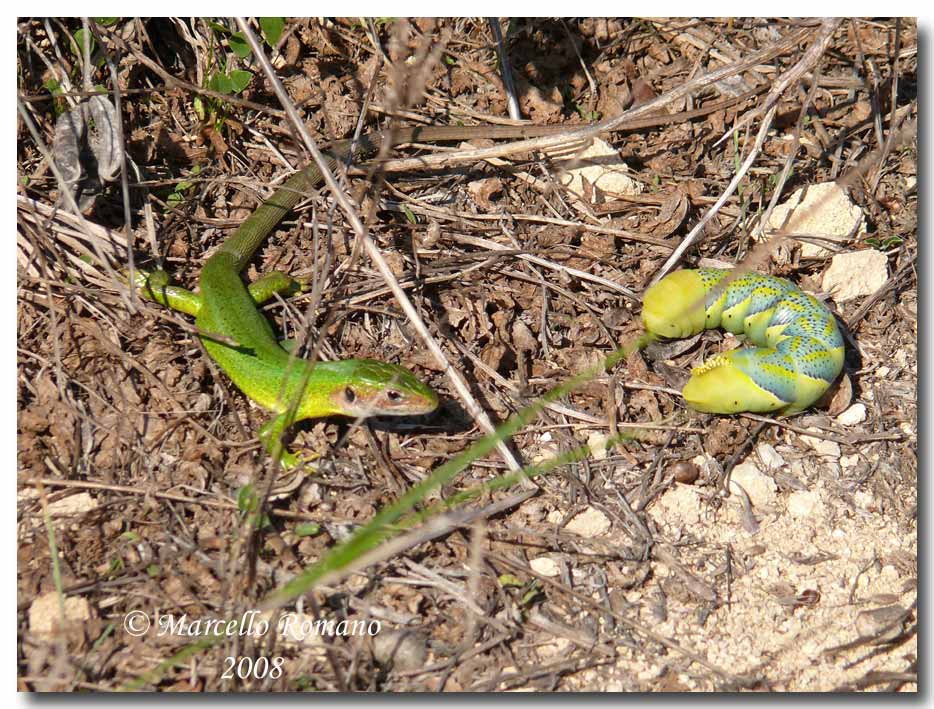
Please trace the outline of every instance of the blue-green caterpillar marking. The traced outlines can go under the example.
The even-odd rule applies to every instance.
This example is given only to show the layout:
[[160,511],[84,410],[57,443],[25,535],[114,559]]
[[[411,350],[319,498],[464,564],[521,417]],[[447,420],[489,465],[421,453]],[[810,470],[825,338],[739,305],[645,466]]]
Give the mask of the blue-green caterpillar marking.
[[833,315],[823,304],[784,279],[753,273],[742,274],[720,289],[715,287],[731,272],[725,269],[702,268],[698,270],[681,270],[668,275],[646,291],[643,301],[642,321],[649,332],[669,338],[687,337],[706,329],[721,327],[735,334],[743,333],[756,347],[739,349],[714,356],[695,369],[683,390],[683,396],[690,406],[699,411],[728,414],[742,411],[793,414],[808,408],[826,391],[840,373],[844,357],[844,343]]

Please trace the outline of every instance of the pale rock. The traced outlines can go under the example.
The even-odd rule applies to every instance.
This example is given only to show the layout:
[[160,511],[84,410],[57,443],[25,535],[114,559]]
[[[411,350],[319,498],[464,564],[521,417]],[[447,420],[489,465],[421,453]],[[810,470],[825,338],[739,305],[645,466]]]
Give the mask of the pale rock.
[[604,140],[597,138],[585,149],[566,156],[575,166],[563,173],[560,178],[561,183],[577,196],[583,198],[585,194],[583,179],[595,188],[610,195],[629,194],[637,194],[643,191],[643,186],[628,175],[628,167],[621,159],[617,150]]
[[665,663],[660,665],[654,665],[647,668],[638,673],[637,678],[641,681],[647,681],[659,679],[668,671],[668,667]]
[[39,497],[39,493],[38,489],[25,487],[17,491],[17,502],[21,504],[29,503],[35,500]]
[[898,637],[902,631],[902,623],[898,620],[904,620],[907,611],[899,605],[890,605],[862,611],[855,618],[854,627],[858,635],[862,638],[871,638],[874,643],[883,643],[891,641]]
[[598,536],[604,534],[610,529],[611,523],[608,517],[601,511],[589,506],[587,509],[576,515],[569,522],[565,528],[569,531],[587,538]]
[[859,463],[860,457],[858,454],[853,454],[851,455],[847,455],[841,456],[840,461],[840,466],[844,468],[848,468],[855,467]]
[[745,491],[753,505],[759,509],[774,503],[777,486],[775,482],[770,476],[763,474],[753,462],[746,460],[733,468],[730,478],[730,484],[731,492],[738,492],[734,486],[739,485]]
[[822,288],[839,304],[856,298],[873,294],[888,281],[887,257],[884,253],[871,249],[836,254],[822,279]]
[[[30,606],[28,613],[30,631],[42,635],[50,635],[60,624],[62,619],[57,592],[51,591],[36,598]],[[64,597],[64,617],[66,622],[85,623],[91,619],[91,609],[87,600],[82,597]]]
[[[865,233],[865,220],[860,208],[851,201],[844,189],[834,182],[826,182],[797,189],[786,201],[775,208],[770,217],[767,229],[757,228],[754,233],[758,239],[770,236],[770,231],[777,230],[794,235],[811,235],[828,241],[843,242]],[[827,255],[829,250],[815,244],[803,242],[801,248],[801,257],[810,258]]]
[[718,259],[703,257],[698,260],[698,267],[702,268],[731,269],[735,268],[735,263]]
[[886,366],[881,366],[876,369],[875,374],[876,379],[884,379],[891,373],[891,369]]
[[563,657],[568,653],[571,641],[566,638],[560,637],[550,642],[546,642],[537,646],[536,651],[541,661],[550,660],[556,657]]
[[403,672],[409,672],[423,669],[428,659],[427,638],[421,633],[399,629],[385,629],[372,637],[373,657],[379,665]]
[[789,494],[787,501],[787,511],[794,517],[800,519],[810,517],[819,511],[822,506],[819,494],[812,491],[796,491]]
[[53,516],[62,515],[72,515],[83,514],[98,508],[98,503],[89,493],[81,492],[82,493],[73,494],[51,503],[48,506],[49,513]]
[[587,443],[588,446],[594,459],[599,461],[607,459],[607,446],[608,436],[601,432],[592,432],[588,438]]
[[853,493],[853,502],[860,508],[867,511],[875,511],[876,502],[873,494],[865,490],[858,490]]
[[762,443],[757,446],[757,452],[759,457],[767,471],[776,470],[785,464],[785,461],[772,445],[768,443]]
[[880,571],[880,580],[892,585],[899,580],[900,574],[898,570],[893,564],[885,564]]
[[866,406],[862,403],[855,403],[836,417],[837,422],[845,426],[852,426],[864,422],[867,417],[867,413]]
[[558,456],[559,452],[559,447],[557,442],[553,438],[550,432],[545,432],[538,438],[541,445],[537,453],[532,458],[533,464],[541,464],[552,460]]
[[547,577],[557,577],[560,573],[560,569],[557,563],[549,557],[543,556],[531,560],[529,563],[530,568],[538,574]]
[[[837,459],[841,456],[840,446],[836,442],[816,437],[805,435],[800,435],[802,442],[814,449],[818,455]],[[816,428],[807,429],[818,432]]]
[[813,657],[817,656],[821,648],[820,644],[814,639],[810,639],[805,642],[802,647],[802,651],[805,655],[809,657]]
[[682,485],[675,485],[658,498],[649,511],[656,523],[662,526],[671,528],[679,526],[691,527],[699,525],[701,521],[701,508],[697,493],[692,486]]

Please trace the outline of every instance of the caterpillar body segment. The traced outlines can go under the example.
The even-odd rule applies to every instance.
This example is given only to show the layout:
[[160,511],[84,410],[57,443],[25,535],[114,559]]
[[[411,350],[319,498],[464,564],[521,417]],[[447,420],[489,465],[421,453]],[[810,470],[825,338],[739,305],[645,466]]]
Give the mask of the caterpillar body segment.
[[823,304],[784,279],[748,272],[718,287],[730,270],[703,268],[696,270],[681,270],[668,275],[646,292],[643,301],[643,322],[648,331],[664,337],[686,337],[706,329],[720,327],[735,334],[744,334],[756,347],[744,348],[717,355],[693,370],[691,378],[683,389],[683,395],[690,406],[699,411],[728,414],[742,411],[793,414],[805,410],[821,397],[841,372],[844,356],[843,340],[833,316]]

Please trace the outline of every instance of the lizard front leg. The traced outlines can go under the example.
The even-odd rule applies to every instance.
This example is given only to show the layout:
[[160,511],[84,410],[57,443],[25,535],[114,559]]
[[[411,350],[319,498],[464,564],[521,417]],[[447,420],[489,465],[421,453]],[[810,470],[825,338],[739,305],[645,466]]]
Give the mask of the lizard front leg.
[[166,306],[178,311],[197,317],[201,309],[202,303],[201,296],[189,290],[169,284],[169,275],[162,269],[150,273],[146,271],[136,270],[132,284],[142,297]]
[[258,436],[265,449],[274,457],[278,452],[281,468],[288,471],[301,463],[308,463],[319,457],[316,455],[299,455],[289,452],[281,441],[281,436],[290,423],[294,423],[294,417],[290,417],[288,413],[283,413],[275,416],[263,425],[260,430]]
[[[200,294],[178,286],[170,285],[169,275],[162,269],[151,272],[136,270],[134,276],[134,284],[142,297],[169,307],[177,311],[197,317],[201,309],[202,301]],[[247,286],[249,294],[257,305],[262,304],[277,294],[291,295],[301,290],[301,283],[280,272],[270,272]]]

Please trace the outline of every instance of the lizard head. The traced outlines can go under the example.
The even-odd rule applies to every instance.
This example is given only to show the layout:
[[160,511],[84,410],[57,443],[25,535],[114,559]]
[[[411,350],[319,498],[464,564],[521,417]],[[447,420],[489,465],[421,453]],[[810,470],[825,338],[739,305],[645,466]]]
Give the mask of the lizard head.
[[348,367],[341,385],[334,388],[329,396],[331,404],[343,415],[353,417],[386,416],[408,416],[426,414],[435,410],[438,405],[438,395],[407,370],[399,366],[374,360],[347,360],[342,363]]

